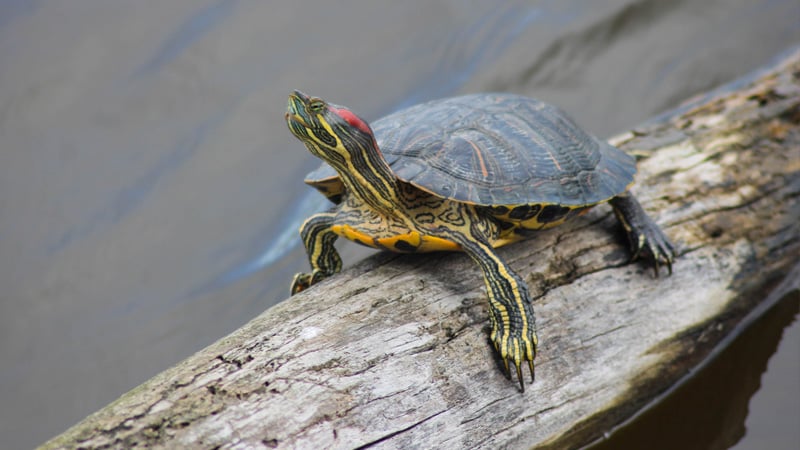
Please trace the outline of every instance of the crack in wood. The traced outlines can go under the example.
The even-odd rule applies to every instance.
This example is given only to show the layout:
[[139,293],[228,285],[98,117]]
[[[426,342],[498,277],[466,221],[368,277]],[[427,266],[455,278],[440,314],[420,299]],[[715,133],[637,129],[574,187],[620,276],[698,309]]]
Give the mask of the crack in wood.
[[428,416],[423,419],[416,422],[406,427],[390,433],[377,439],[358,446],[353,449],[355,450],[361,450],[373,447],[376,445],[394,438],[415,428],[421,425],[439,415],[447,411],[446,409],[433,414]]

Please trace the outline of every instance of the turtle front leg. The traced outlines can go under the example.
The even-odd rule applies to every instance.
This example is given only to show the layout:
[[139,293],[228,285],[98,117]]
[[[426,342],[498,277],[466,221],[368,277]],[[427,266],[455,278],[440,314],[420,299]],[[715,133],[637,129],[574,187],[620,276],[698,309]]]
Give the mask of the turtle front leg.
[[[524,384],[521,366],[526,360],[530,369],[532,382],[534,378],[534,364],[538,343],[533,310],[527,286],[523,279],[502,261],[496,252],[484,237],[472,233],[469,237],[459,234],[451,236],[462,248],[482,269],[489,301],[489,313],[492,327],[491,338],[495,348],[499,353],[510,377],[509,360],[515,367],[521,389],[524,393]],[[476,231],[473,225],[472,232]]]
[[672,274],[672,266],[675,256],[675,249],[669,239],[659,227],[646,213],[640,204],[632,194],[626,192],[613,198],[609,202],[613,208],[616,215],[626,232],[632,253],[632,260],[636,260],[643,254],[653,261],[655,276],[659,276],[659,265],[666,265],[669,273]]
[[299,273],[294,276],[290,289],[290,294],[293,295],[304,290],[323,279],[340,271],[342,266],[342,261],[334,245],[338,235],[331,230],[336,215],[334,211],[312,215],[304,222],[300,229],[301,237],[305,246],[312,271],[311,273]]

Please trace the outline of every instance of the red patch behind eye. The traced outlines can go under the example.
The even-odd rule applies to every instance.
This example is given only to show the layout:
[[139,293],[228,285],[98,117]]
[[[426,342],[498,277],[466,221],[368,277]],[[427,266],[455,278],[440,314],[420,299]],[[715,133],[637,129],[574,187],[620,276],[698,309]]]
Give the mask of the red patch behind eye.
[[367,124],[352,112],[346,109],[342,108],[338,108],[330,107],[330,110],[337,114],[349,124],[357,128],[363,132],[367,134],[372,134],[371,130]]

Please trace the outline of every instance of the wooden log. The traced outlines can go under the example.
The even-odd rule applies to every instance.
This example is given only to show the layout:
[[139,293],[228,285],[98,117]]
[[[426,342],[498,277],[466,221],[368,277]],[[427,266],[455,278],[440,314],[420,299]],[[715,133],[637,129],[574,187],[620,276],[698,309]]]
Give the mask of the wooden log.
[[[673,276],[655,279],[648,265],[628,262],[627,245],[607,205],[598,207],[583,217],[499,252],[529,282],[537,314],[540,340],[536,382],[521,393],[516,383],[506,379],[488,339],[485,293],[479,269],[463,254],[407,255],[379,254],[267,311],[237,331],[159,375],[45,444],[42,448],[476,448],[521,447],[564,448],[585,445],[628,418],[698,365],[798,262],[800,244],[800,50],[739,89],[710,96],[613,140],[616,145],[641,156],[635,194],[680,248]],[[797,296],[796,282],[787,288]]]

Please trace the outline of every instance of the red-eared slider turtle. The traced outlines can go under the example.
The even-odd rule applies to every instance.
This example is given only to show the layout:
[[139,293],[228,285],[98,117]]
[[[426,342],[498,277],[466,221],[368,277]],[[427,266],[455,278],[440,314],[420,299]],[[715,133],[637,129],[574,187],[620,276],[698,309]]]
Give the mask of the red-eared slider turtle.
[[482,269],[488,294],[491,338],[507,369],[512,361],[523,390],[521,366],[526,360],[533,376],[537,341],[533,311],[526,283],[497,254],[494,248],[522,239],[526,231],[558,225],[596,204],[609,201],[628,235],[634,259],[644,254],[653,261],[657,275],[661,263],[671,270],[674,254],[673,245],[628,191],[636,171],[634,159],[622,151],[587,134],[559,109],[537,100],[510,94],[478,94],[433,101],[399,111],[374,122],[372,126],[347,109],[295,91],[289,98],[286,118],[290,131],[326,163],[305,179],[337,205],[332,210],[309,217],[300,230],[313,272],[296,274],[291,286],[292,295],[341,270],[341,260],[333,244],[339,236],[375,248],[401,252],[460,250],[468,254]]

